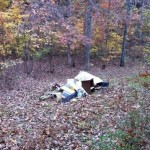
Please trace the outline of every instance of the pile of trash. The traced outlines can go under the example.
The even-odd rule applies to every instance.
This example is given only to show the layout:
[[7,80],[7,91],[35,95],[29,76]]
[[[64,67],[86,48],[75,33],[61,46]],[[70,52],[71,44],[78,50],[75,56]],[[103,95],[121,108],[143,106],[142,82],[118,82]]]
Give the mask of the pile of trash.
[[107,82],[103,82],[100,78],[93,75],[89,73],[84,71],[80,71],[80,73],[73,79],[67,79],[67,83],[65,85],[61,86],[58,84],[53,85],[51,91],[49,92],[43,93],[45,94],[40,97],[40,100],[44,100],[50,98],[55,98],[59,100],[63,103],[69,102],[71,100],[77,97],[78,98],[84,97],[96,90],[100,89],[102,87],[108,87],[109,85],[109,83]]

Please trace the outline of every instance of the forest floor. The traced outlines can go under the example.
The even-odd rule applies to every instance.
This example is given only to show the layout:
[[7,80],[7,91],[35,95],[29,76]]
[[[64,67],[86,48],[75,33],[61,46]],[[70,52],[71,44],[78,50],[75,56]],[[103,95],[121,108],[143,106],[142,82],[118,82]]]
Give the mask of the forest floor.
[[5,84],[1,83],[0,98],[0,149],[23,150],[39,150],[58,149],[67,150],[106,149],[115,149],[119,147],[131,149],[134,148],[147,150],[150,149],[150,130],[148,129],[150,126],[149,118],[150,106],[149,100],[150,94],[149,78],[141,81],[138,76],[143,70],[143,66],[141,64],[133,63],[124,67],[112,66],[113,65],[107,66],[104,70],[94,63],[89,72],[90,73],[99,77],[105,81],[109,81],[110,87],[106,90],[100,90],[95,93],[84,98],[81,98],[76,101],[71,101],[65,104],[60,103],[54,99],[48,99],[44,101],[40,101],[39,98],[45,91],[49,90],[54,83],[65,84],[68,78],[73,78],[83,69],[79,61],[75,68],[67,68],[64,60],[57,60],[54,64],[55,70],[53,74],[49,73],[47,68],[48,64],[35,63],[33,73],[27,77],[22,68],[22,64],[19,64],[7,70],[3,74],[4,80]]

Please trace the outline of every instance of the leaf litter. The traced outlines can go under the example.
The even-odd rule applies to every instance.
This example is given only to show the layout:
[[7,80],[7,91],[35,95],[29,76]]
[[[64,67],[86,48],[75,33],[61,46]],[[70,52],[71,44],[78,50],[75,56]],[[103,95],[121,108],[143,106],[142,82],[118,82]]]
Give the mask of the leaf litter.
[[[18,150],[22,149],[26,150],[37,149],[69,149],[86,150],[91,149],[92,141],[98,141],[100,137],[106,133],[108,128],[112,131],[116,130],[119,121],[124,119],[128,112],[132,110],[138,109],[141,105],[135,97],[130,94],[132,94],[128,85],[128,81],[124,78],[130,76],[139,72],[139,68],[135,69],[128,67],[122,69],[117,67],[106,68],[104,71],[95,66],[90,71],[91,73],[100,77],[101,78],[109,81],[111,85],[107,90],[100,90],[95,93],[84,98],[77,99],[77,101],[70,101],[69,103],[63,104],[54,99],[49,99],[45,101],[40,101],[39,98],[44,91],[50,89],[52,84],[57,82],[61,84],[65,83],[66,79],[74,77],[78,73],[81,68],[79,67],[74,69],[60,68],[54,74],[44,74],[37,78],[29,77],[25,78],[23,74],[17,81],[16,87],[12,91],[5,89],[0,91],[0,149],[9,149]],[[141,90],[137,97],[141,96],[142,98],[144,92]],[[146,93],[143,97],[149,99]],[[149,107],[145,108],[149,110]]]

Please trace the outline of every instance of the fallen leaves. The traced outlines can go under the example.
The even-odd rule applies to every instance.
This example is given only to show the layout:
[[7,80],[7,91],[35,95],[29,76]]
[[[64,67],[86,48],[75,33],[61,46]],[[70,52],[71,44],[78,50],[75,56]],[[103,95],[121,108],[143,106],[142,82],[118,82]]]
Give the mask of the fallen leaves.
[[[0,149],[7,148],[16,149],[14,150],[21,149],[27,150],[30,149],[79,149],[88,149],[92,148],[93,141],[97,142],[104,133],[108,131],[108,127],[113,132],[115,131],[120,120],[124,119],[128,112],[132,110],[137,110],[141,108],[140,100],[134,98],[144,97],[143,98],[148,100],[148,95],[141,90],[137,93],[131,90],[126,80],[122,81],[116,79],[116,75],[119,76],[116,70],[111,71],[106,68],[104,74],[110,75],[114,77],[113,82],[110,81],[111,84],[108,90],[101,90],[101,89],[94,94],[90,95],[85,98],[78,99],[65,104],[58,103],[55,99],[52,100],[48,99],[45,101],[40,101],[39,98],[42,93],[53,85],[56,81],[59,83],[65,83],[66,79],[72,77],[77,74],[78,70],[67,71],[63,73],[61,70],[58,70],[59,73],[56,72],[56,76],[52,76],[48,77],[44,76],[38,80],[30,77],[26,78],[18,78],[16,88],[10,91],[5,89],[0,91],[0,138]],[[95,68],[90,71],[95,72],[98,70]],[[101,72],[96,74],[98,75],[102,74]],[[146,106],[145,110],[149,110]]]

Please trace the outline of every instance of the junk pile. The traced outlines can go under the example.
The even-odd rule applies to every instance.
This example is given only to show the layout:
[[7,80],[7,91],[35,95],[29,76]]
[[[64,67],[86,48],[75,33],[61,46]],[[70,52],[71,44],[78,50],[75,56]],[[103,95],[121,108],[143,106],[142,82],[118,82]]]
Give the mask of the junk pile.
[[67,79],[67,83],[65,85],[61,86],[58,84],[56,84],[52,86],[52,90],[49,92],[43,93],[45,94],[40,97],[40,100],[44,100],[50,98],[55,98],[59,99],[63,103],[69,102],[70,100],[77,97],[78,98],[80,98],[92,93],[92,92],[101,88],[102,87],[108,87],[109,85],[109,83],[107,82],[103,82],[100,78],[93,75],[89,73],[84,71],[80,71],[80,73],[73,79]]

